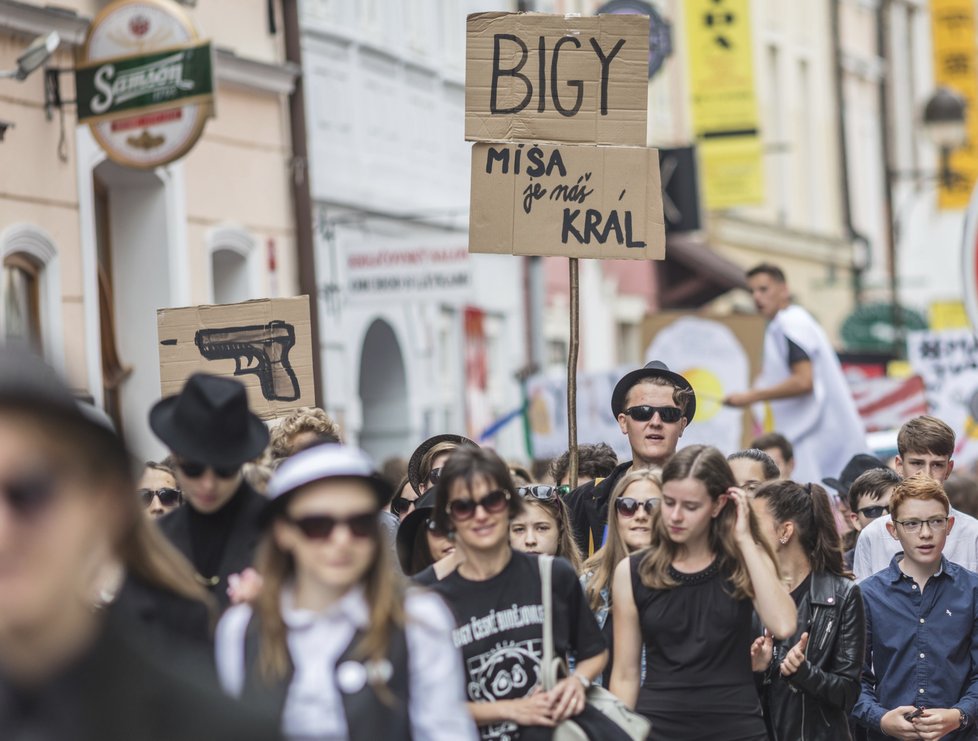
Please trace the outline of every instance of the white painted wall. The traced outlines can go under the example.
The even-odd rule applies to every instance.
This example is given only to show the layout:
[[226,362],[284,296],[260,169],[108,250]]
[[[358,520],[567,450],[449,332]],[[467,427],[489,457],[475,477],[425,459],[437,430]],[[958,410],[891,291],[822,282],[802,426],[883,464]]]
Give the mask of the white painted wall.
[[169,258],[169,222],[165,187],[155,175],[131,171],[123,174],[120,169],[107,163],[103,166],[109,174],[110,232],[117,345],[122,363],[131,366],[133,372],[121,385],[121,402],[124,432],[134,451],[146,457],[161,454],[165,448],[148,427],[148,412],[160,395],[160,377],[158,360],[156,309],[170,304]]
[[[407,390],[406,419],[391,420],[397,439],[364,438],[363,442],[377,457],[396,450],[406,457],[423,438],[442,432],[466,433],[463,318],[466,305],[486,312],[490,377],[488,393],[492,413],[502,415],[517,407],[521,399],[513,375],[525,362],[522,261],[514,257],[474,255],[469,258],[470,290],[463,293],[431,290],[392,297],[379,296],[351,300],[346,288],[346,260],[348,251],[466,247],[471,145],[464,141],[464,46],[466,13],[495,9],[512,9],[516,3],[477,3],[470,0],[391,1],[350,4],[307,0],[301,5],[312,191],[317,211],[317,275],[323,287],[319,303],[326,409],[340,421],[349,442],[357,443],[370,411],[363,408],[359,388],[364,338],[377,319],[389,324],[404,359]],[[496,441],[504,454],[523,456],[522,430],[516,422]],[[367,392],[368,400],[383,397],[384,389]]]

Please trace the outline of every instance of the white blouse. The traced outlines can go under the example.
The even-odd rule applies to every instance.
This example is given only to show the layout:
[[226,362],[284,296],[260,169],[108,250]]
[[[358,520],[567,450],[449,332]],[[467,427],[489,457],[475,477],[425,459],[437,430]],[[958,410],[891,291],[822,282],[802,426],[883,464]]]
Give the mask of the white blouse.
[[[338,659],[349,646],[357,630],[366,627],[369,621],[369,610],[362,588],[358,586],[321,613],[294,608],[292,590],[283,590],[281,611],[288,630],[287,640],[294,670],[283,713],[282,729],[287,738],[348,739],[348,729],[337,681],[349,685],[343,688],[351,693],[363,686],[365,675],[362,666],[353,662],[333,670]],[[413,739],[452,740],[478,739],[477,730],[466,708],[461,657],[451,640],[451,632],[455,626],[451,613],[438,596],[418,589],[410,589],[406,597],[409,698],[409,715]],[[242,604],[228,610],[218,624],[216,635],[216,664],[221,684],[228,694],[239,698],[243,690],[245,675],[244,647],[246,630],[252,615],[251,606]]]

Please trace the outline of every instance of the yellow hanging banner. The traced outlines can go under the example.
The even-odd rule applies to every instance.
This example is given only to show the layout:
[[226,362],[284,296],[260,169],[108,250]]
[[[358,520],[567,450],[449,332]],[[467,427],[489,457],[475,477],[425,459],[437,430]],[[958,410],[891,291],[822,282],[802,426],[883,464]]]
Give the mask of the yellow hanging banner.
[[693,129],[697,140],[704,200],[708,210],[763,203],[764,199],[763,154],[759,129],[750,23],[750,0],[686,0],[684,8]]
[[978,177],[978,112],[975,107],[978,102],[978,42],[976,36],[975,0],[931,0],[930,4],[935,84],[955,91],[965,99],[968,139],[967,144],[951,153],[950,168],[956,175],[950,183],[941,183],[939,189],[939,207],[945,210],[966,208],[974,185]]

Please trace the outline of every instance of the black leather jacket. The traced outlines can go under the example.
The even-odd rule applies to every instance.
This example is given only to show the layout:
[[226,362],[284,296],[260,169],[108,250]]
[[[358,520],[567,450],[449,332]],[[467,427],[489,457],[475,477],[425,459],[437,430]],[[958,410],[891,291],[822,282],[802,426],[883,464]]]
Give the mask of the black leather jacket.
[[[860,678],[865,649],[865,624],[863,603],[859,589],[852,580],[826,573],[814,573],[807,593],[798,605],[798,625],[796,634],[790,639],[775,643],[773,660],[762,681],[761,696],[770,736],[774,741],[846,741],[851,739],[848,717],[860,693]],[[786,678],[779,673],[781,660],[799,640],[803,632],[809,632],[805,661],[794,674]]]

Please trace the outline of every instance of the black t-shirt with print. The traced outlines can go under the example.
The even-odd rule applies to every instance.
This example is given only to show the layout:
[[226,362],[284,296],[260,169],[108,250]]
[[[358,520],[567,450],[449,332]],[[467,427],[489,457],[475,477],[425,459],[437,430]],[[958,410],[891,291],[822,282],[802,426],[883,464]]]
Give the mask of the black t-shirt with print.
[[[511,560],[498,575],[485,581],[469,581],[455,572],[432,586],[446,601],[455,614],[458,627],[453,633],[454,644],[462,651],[465,665],[467,698],[474,702],[487,702],[520,698],[530,693],[538,681],[542,658],[543,612],[539,569],[536,556],[513,551]],[[556,557],[552,569],[554,637],[555,654],[581,661],[601,653],[607,645],[588,606],[576,573],[567,561]],[[519,727],[511,721],[479,727],[483,740],[516,741],[519,737]]]

